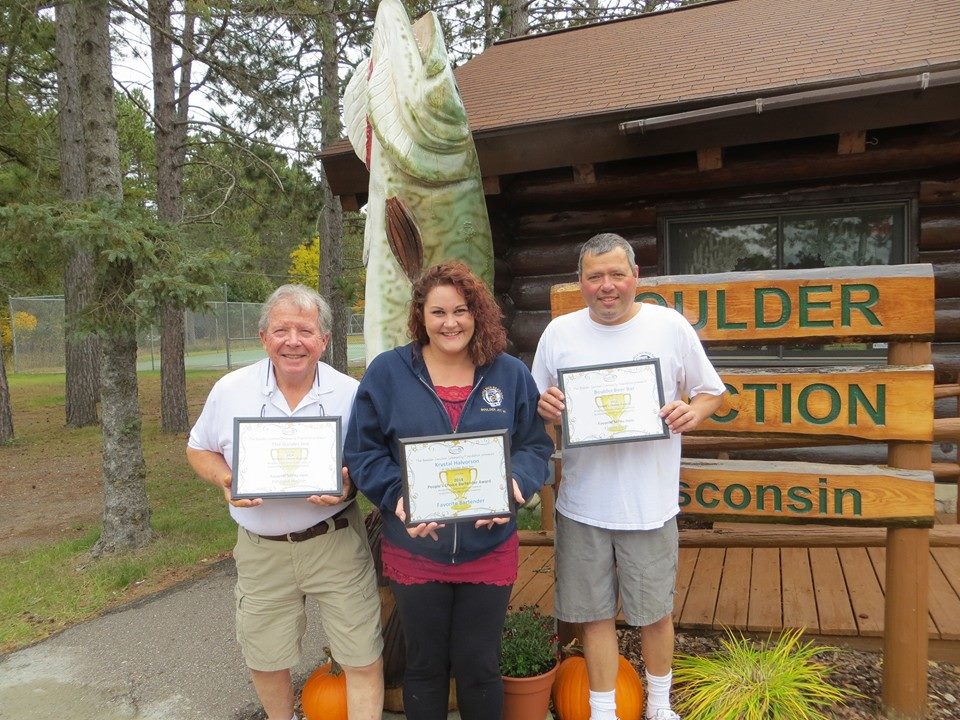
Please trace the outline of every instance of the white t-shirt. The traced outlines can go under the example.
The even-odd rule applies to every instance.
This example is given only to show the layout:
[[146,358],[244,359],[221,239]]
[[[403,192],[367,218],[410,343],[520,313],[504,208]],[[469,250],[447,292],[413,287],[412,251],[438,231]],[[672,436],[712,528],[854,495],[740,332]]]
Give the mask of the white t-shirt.
[[[333,369],[324,363],[318,363],[315,385],[294,409],[290,409],[282,392],[277,388],[272,366],[268,358],[229,373],[216,382],[210,393],[200,415],[190,433],[188,447],[222,454],[231,469],[233,460],[233,421],[235,417],[288,417],[341,416],[341,435],[345,435],[356,392],[358,381]],[[349,503],[328,506],[313,505],[304,498],[266,499],[260,506],[245,508],[230,507],[230,514],[241,527],[260,535],[279,535],[303,530],[333,515]]]
[[[558,369],[653,358],[659,358],[666,404],[687,395],[691,398],[698,394],[722,395],[725,388],[689,322],[675,310],[644,302],[634,317],[622,324],[604,325],[590,319],[588,308],[555,318],[545,330],[539,342],[531,373],[541,391],[558,384]],[[608,444],[563,450],[563,476],[556,509],[565,516],[583,523],[611,529],[638,530],[658,528],[679,512],[680,435],[671,434],[668,439]]]

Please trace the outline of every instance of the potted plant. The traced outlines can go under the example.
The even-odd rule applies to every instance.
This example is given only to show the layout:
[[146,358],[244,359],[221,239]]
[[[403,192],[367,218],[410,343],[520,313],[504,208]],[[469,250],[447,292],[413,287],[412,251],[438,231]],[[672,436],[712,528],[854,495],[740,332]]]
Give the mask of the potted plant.
[[501,638],[500,666],[504,687],[504,720],[543,720],[547,713],[551,689],[558,662],[558,642],[554,618],[542,615],[536,606],[523,606],[516,610],[508,610]]

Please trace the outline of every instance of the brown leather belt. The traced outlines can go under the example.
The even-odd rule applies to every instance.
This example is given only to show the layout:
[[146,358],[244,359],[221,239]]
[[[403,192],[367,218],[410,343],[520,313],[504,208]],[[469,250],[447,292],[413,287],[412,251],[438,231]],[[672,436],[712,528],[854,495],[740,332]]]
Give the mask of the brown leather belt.
[[258,535],[259,538],[269,540],[278,541],[301,542],[325,534],[329,531],[333,531],[343,529],[349,526],[349,520],[342,515],[351,507],[348,505],[329,518],[321,521],[305,530],[288,533],[284,535],[269,536],[263,535]]

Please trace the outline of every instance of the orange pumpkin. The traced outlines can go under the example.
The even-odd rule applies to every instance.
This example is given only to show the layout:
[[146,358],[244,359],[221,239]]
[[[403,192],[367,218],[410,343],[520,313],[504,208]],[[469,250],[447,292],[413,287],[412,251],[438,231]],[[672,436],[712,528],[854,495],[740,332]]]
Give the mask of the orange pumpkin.
[[[589,694],[589,682],[585,659],[580,655],[571,655],[562,661],[558,669],[552,690],[552,697],[554,709],[560,720],[586,720],[590,719]],[[636,669],[620,654],[615,690],[616,694],[616,714],[619,720],[640,720],[642,716],[644,695],[642,683]]]
[[301,692],[301,705],[304,717],[308,720],[348,720],[347,707],[346,678],[340,665],[333,659],[329,649],[325,647],[324,651],[330,658],[329,662],[319,667],[310,675]]

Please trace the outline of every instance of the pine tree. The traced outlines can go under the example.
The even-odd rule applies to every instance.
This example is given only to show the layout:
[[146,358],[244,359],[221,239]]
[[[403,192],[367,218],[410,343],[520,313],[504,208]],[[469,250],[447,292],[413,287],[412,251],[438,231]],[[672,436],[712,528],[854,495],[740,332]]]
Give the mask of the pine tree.
[[[154,99],[155,141],[157,162],[156,183],[158,216],[160,220],[178,226],[183,218],[182,186],[183,178],[182,168],[186,157],[187,123],[192,86],[191,75],[194,28],[196,19],[190,10],[185,13],[180,39],[179,83],[176,76],[173,53],[174,28],[171,19],[171,2],[167,0],[148,0]],[[184,308],[168,297],[160,306],[161,400],[161,427],[164,432],[186,432],[189,428],[187,409],[184,351]]]
[[[92,551],[95,556],[143,547],[151,540],[150,510],[146,489],[137,388],[136,359],[136,316],[129,302],[135,283],[134,264],[123,246],[107,248],[95,261],[98,266],[97,303],[107,319],[102,345],[101,390],[103,443],[104,507],[102,534]],[[75,0],[80,97],[87,190],[89,197],[108,209],[121,205],[123,198],[110,48],[110,10],[107,0]]]
[[[72,428],[98,424],[96,404],[99,393],[99,344],[93,334],[83,332],[81,318],[91,302],[95,275],[93,259],[89,250],[75,243],[68,253],[64,275],[65,323],[65,400],[66,424]],[[75,6],[71,3],[61,3],[55,6],[57,75],[58,98],[59,102],[58,122],[60,134],[60,181],[62,197],[69,202],[81,202],[86,196],[86,186],[77,58],[77,34]]]

